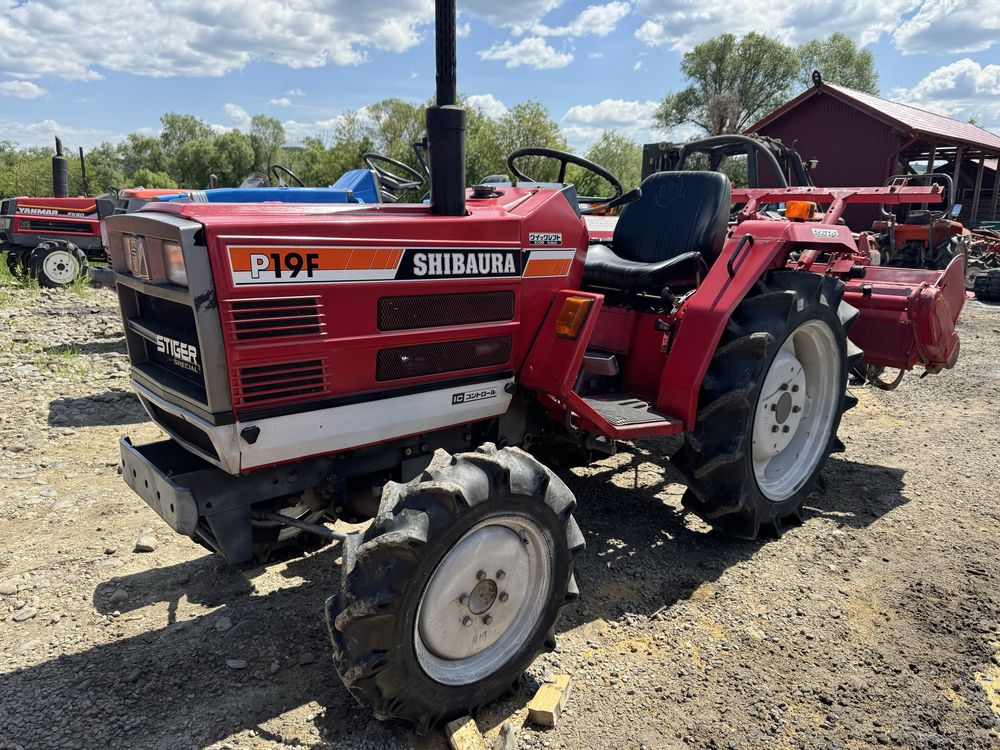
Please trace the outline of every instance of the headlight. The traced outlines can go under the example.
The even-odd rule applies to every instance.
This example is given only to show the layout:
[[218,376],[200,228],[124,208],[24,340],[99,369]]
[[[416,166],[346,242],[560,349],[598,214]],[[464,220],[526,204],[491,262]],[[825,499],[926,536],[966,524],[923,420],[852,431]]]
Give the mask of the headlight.
[[182,286],[188,286],[188,281],[182,248],[178,242],[164,241],[162,247],[166,277],[171,283]]
[[101,220],[99,223],[102,246],[105,250],[105,252],[110,254],[109,239],[108,230],[105,221]]

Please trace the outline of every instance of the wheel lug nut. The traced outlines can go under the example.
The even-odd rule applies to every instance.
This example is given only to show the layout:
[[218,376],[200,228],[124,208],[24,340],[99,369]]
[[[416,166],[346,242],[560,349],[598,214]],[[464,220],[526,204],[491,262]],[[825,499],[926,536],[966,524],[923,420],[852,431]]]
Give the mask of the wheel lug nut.
[[778,432],[779,428],[777,425],[773,425],[771,429],[772,432]]
[[791,387],[791,391],[794,393],[799,391],[799,387],[798,385],[794,385]]
[[787,391],[789,387],[787,383],[782,383],[779,388],[782,391]]
[[469,616],[465,616],[462,621],[463,626],[468,627],[472,625],[472,618]]
[[459,603],[461,604],[465,604],[468,602],[469,596],[470,595],[462,593],[459,598]]
[[793,410],[792,408],[793,413],[798,413],[801,411],[801,407],[797,406],[793,406]]
[[790,431],[790,427],[786,425],[786,426],[783,427],[782,431],[783,433],[787,433]]
[[775,404],[771,404],[770,409],[773,412],[777,410],[777,405]]
[[507,602],[509,598],[509,594],[506,592],[502,592],[499,596],[499,600],[502,604],[503,603]]
[[486,615],[482,618],[482,622],[486,625],[490,625],[491,624],[493,620],[492,616],[488,615]]
[[486,572],[482,570],[481,570],[477,572],[476,576],[478,580],[484,580],[487,576]]
[[496,579],[498,580],[502,580],[506,577],[506,573],[502,570],[498,570],[496,574]]

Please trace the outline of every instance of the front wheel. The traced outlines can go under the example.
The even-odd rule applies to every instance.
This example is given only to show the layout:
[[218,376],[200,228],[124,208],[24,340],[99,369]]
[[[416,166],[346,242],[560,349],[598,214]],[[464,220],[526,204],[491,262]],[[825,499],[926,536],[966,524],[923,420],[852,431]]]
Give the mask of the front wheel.
[[455,717],[471,713],[506,692],[542,649],[554,647],[554,627],[563,606],[578,595],[573,576],[573,560],[585,543],[572,515],[576,500],[565,484],[528,454],[516,449],[498,450],[489,443],[475,452],[452,456],[440,451],[423,475],[404,485],[392,483],[386,488],[378,515],[361,540],[345,543],[341,593],[327,602],[327,619],[336,667],[346,687],[360,703],[371,706],[379,719],[398,718],[412,722],[424,730]]
[[31,272],[41,286],[52,288],[59,288],[69,286],[78,278],[86,275],[87,267],[87,257],[79,248],[72,244],[59,242],[44,242],[32,251],[30,258],[30,266]]
[[743,538],[755,538],[762,528],[779,534],[788,520],[802,520],[802,507],[830,453],[843,448],[836,435],[843,412],[857,402],[846,390],[847,376],[862,354],[847,338],[859,312],[843,301],[843,282],[803,271],[774,271],[735,310],[702,384],[696,426],[674,458],[690,486],[684,497],[685,506],[716,527]]

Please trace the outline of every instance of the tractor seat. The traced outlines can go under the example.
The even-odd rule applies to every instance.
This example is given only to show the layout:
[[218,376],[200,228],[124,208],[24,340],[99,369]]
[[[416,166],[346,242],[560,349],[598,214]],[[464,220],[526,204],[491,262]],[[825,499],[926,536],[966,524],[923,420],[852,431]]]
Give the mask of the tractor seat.
[[715,172],[659,172],[648,177],[641,185],[642,197],[626,207],[615,228],[611,247],[596,244],[589,247],[584,270],[584,281],[597,286],[659,295],[664,288],[696,285],[720,253],[727,233],[731,201],[731,183],[725,175]]

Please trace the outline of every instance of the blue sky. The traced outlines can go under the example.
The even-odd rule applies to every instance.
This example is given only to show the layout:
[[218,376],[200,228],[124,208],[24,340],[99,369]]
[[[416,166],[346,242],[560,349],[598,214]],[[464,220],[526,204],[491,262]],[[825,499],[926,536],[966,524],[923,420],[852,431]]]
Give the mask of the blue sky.
[[[271,0],[265,3],[237,0],[0,0],[0,139],[47,146],[55,133],[74,145],[90,146],[134,131],[157,132],[159,115],[168,110],[192,113],[221,128],[238,127],[254,114],[263,113],[284,121],[290,140],[331,131],[339,115],[389,95],[420,102],[433,94],[433,0]],[[700,0],[613,0],[609,2],[578,2],[574,0],[460,0],[459,88],[490,115],[529,97],[544,102],[575,148],[582,149],[608,127],[644,141],[668,136],[651,130],[651,111],[667,91],[683,86],[679,66],[684,50],[720,32],[759,30],[795,44],[840,30],[876,52],[882,95],[963,119],[975,114],[981,125],[1000,132],[1000,0],[803,0],[781,4],[739,0],[710,4]]]

